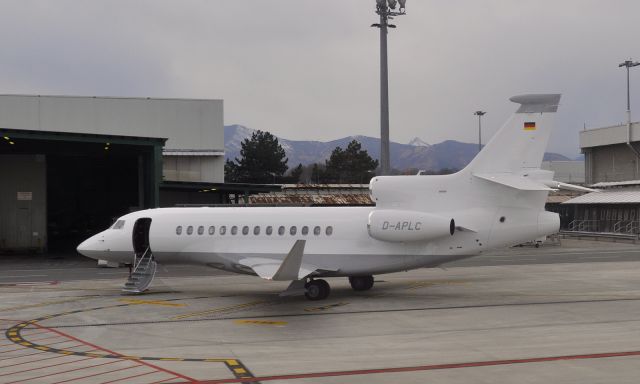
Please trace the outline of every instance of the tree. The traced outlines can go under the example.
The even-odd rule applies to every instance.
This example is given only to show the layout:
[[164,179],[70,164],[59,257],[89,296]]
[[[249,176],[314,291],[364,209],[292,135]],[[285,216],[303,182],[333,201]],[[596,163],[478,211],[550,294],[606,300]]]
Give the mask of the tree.
[[304,169],[303,165],[300,163],[298,166],[290,170],[289,177],[292,183],[296,183],[300,182],[300,179],[303,173]]
[[244,140],[241,144],[240,159],[237,158],[233,161],[227,160],[225,167],[225,176],[228,182],[262,183],[273,183],[287,171],[287,164],[288,160],[284,150],[275,136],[270,133],[258,130],[252,134],[252,137]]
[[357,140],[352,140],[344,151],[340,146],[335,148],[330,157],[325,163],[325,171],[322,178],[325,183],[368,183],[378,165],[378,161],[371,158],[366,150],[361,150],[361,145]]

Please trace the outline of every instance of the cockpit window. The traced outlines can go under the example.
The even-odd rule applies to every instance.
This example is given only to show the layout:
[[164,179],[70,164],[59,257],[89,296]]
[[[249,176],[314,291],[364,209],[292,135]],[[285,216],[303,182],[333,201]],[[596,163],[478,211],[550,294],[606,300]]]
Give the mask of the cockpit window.
[[122,229],[124,227],[125,221],[123,220],[118,220],[113,224],[112,229]]

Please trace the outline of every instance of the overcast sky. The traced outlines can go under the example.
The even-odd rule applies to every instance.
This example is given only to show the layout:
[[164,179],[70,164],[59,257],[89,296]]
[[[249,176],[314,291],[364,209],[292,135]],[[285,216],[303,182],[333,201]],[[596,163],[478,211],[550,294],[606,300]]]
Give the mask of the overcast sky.
[[[225,124],[238,124],[269,131],[288,139],[328,140],[355,134],[379,136],[379,31],[368,26],[376,21],[375,0],[13,0],[0,0],[0,93],[199,98],[219,98],[225,101]],[[391,119],[391,140],[405,143],[417,135],[431,144],[449,139],[477,142],[477,119],[472,113],[479,108],[489,113],[482,119],[485,142],[516,108],[507,98],[522,93],[559,92],[564,95],[549,150],[572,156],[579,154],[578,130],[616,124],[625,120],[626,84],[625,72],[616,65],[630,57],[640,60],[640,0],[407,0],[407,15],[395,19],[398,28],[389,35]],[[640,120],[640,67],[632,71],[632,112]]]

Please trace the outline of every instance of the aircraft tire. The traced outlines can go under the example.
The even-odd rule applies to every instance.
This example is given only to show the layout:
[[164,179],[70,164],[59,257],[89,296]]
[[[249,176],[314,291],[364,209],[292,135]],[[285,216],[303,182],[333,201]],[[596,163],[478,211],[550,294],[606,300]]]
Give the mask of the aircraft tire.
[[349,281],[353,290],[356,291],[364,291],[368,290],[372,288],[374,284],[374,280],[373,276],[350,276]]
[[320,279],[318,280],[312,280],[305,284],[306,291],[305,295],[308,299],[313,301],[326,299],[330,293],[330,285],[324,280]]

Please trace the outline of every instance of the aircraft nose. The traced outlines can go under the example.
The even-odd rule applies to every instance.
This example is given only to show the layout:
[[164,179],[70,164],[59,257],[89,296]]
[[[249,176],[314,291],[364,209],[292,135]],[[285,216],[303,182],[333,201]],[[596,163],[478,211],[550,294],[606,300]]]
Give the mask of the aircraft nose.
[[93,252],[97,251],[96,244],[97,246],[95,236],[92,237],[84,241],[76,247],[77,252],[86,257],[93,258],[94,258],[92,254]]

